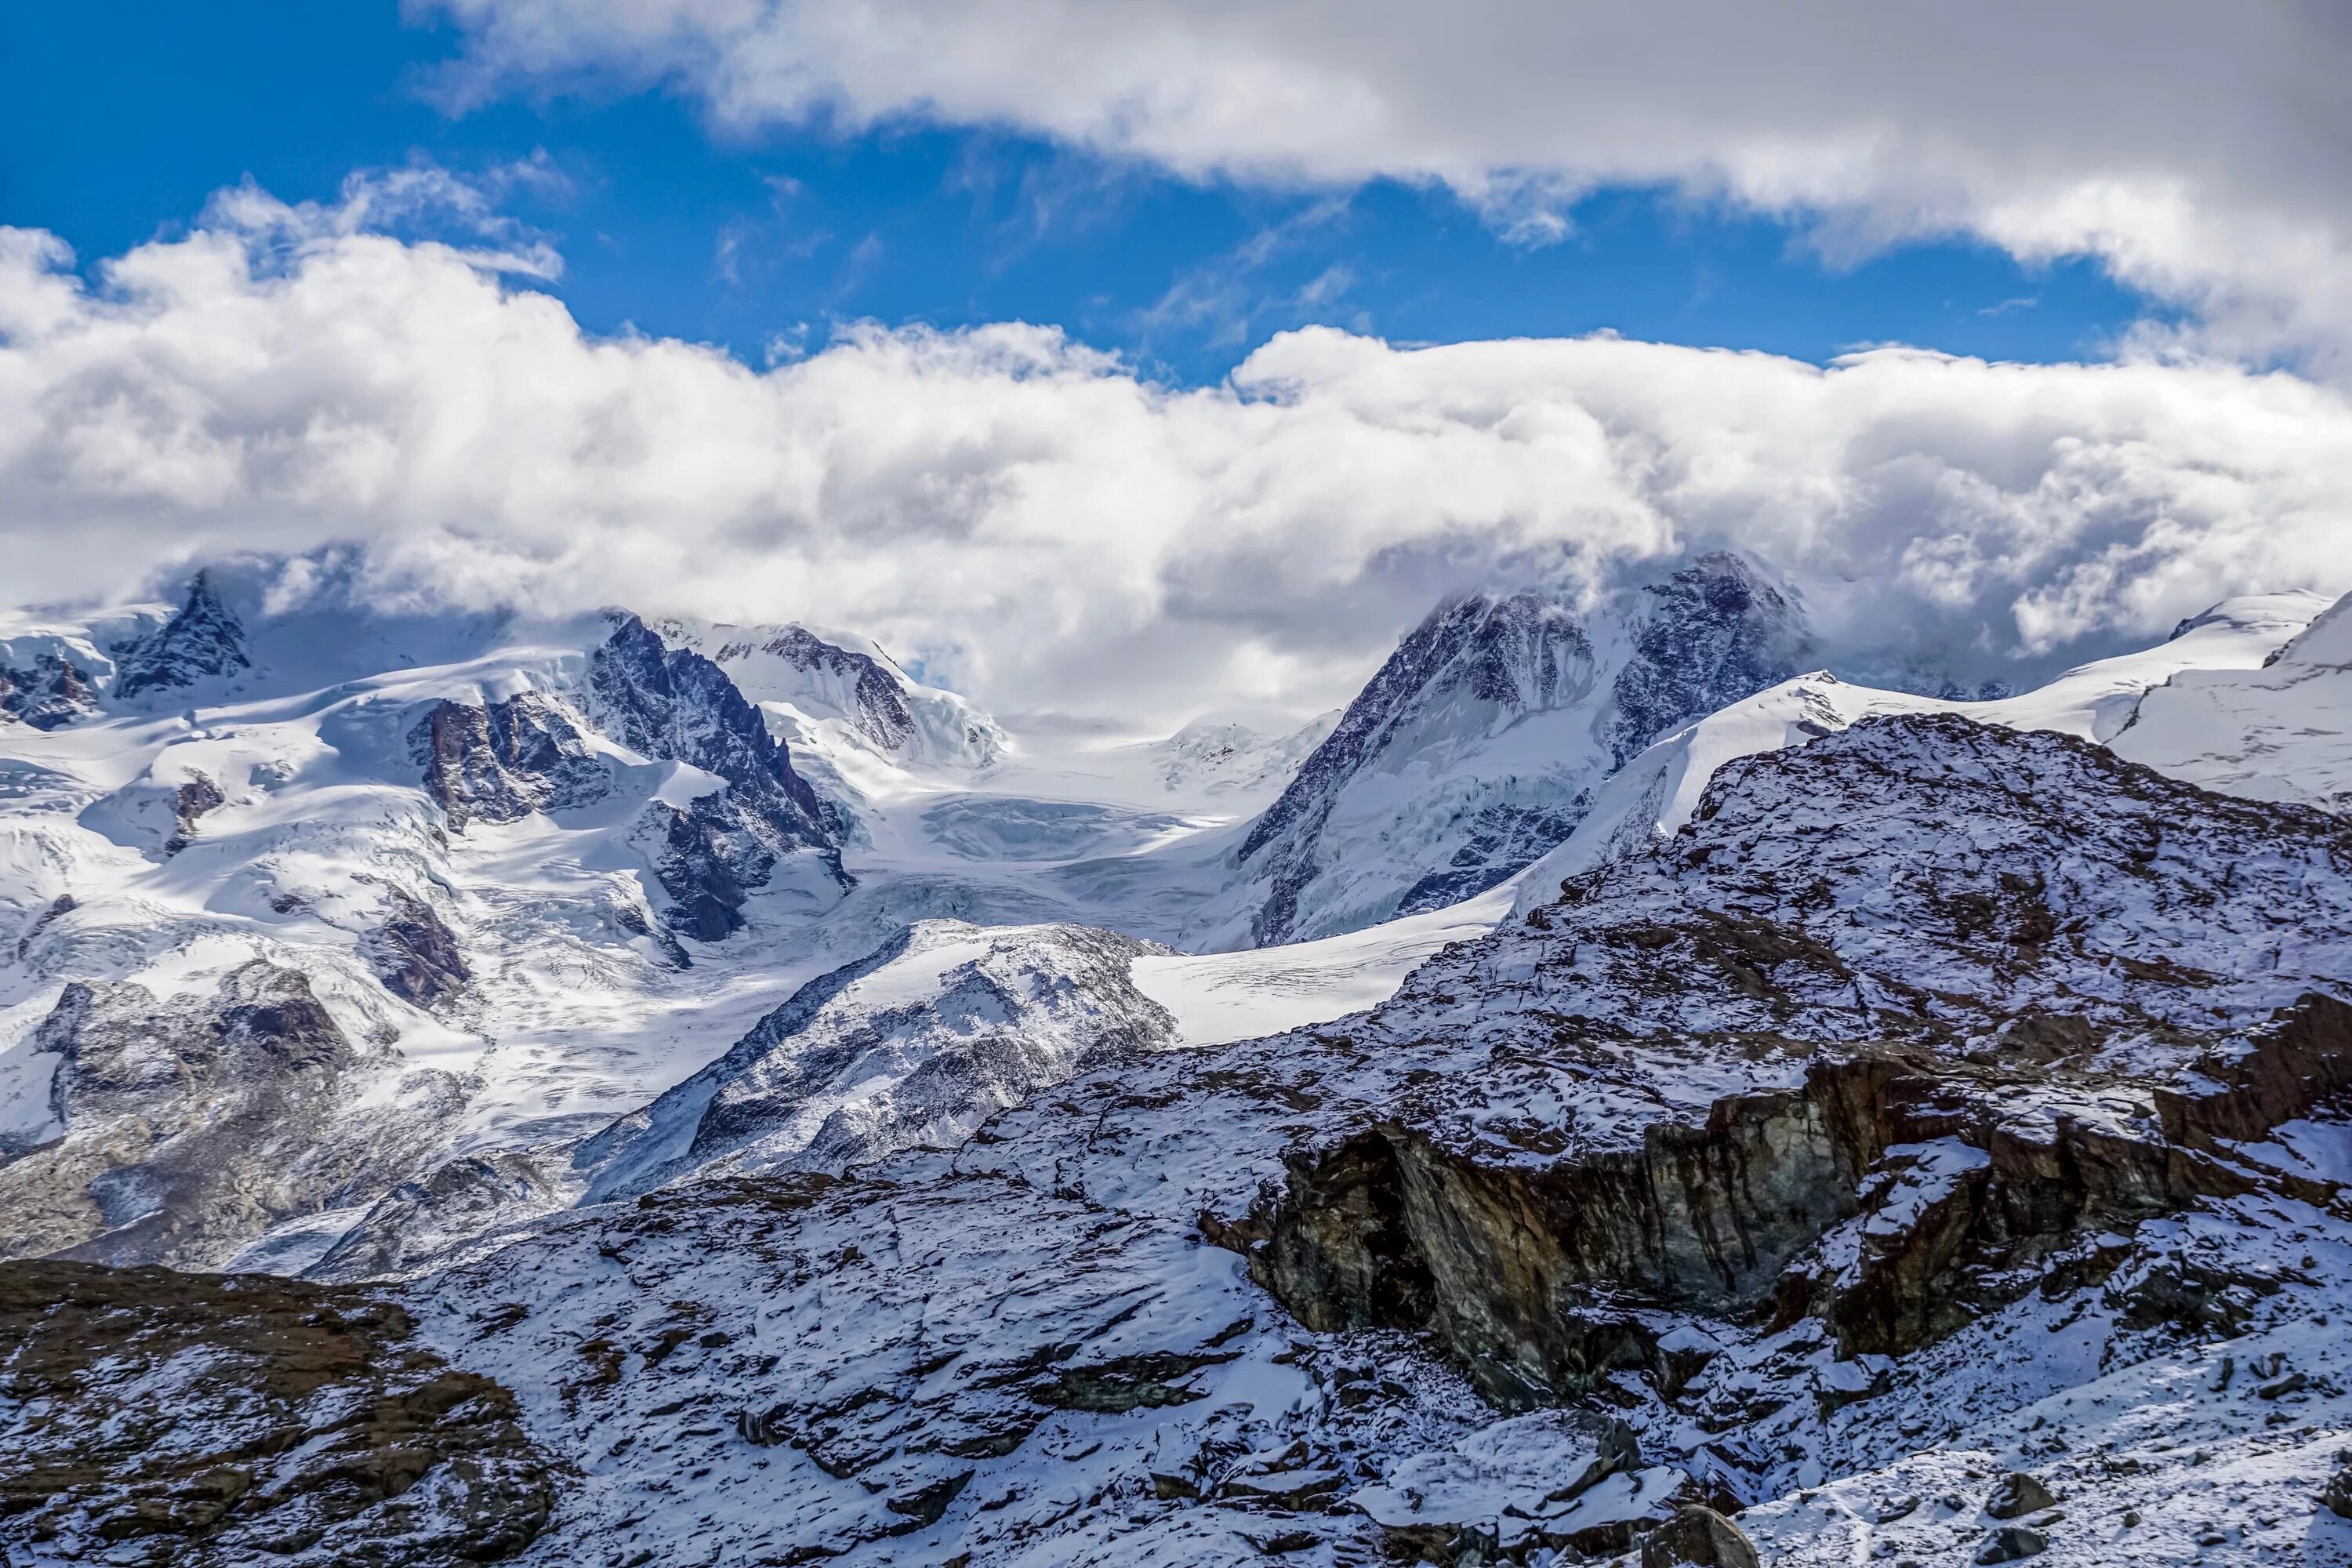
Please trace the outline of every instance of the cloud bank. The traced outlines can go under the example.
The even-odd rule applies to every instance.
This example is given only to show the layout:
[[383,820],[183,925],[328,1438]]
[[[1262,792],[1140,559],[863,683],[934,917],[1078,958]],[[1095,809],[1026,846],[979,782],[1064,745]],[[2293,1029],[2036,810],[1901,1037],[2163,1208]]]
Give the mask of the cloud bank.
[[2028,259],[2097,257],[2123,281],[2185,311],[2199,349],[2252,356],[2290,354],[2331,374],[2352,369],[2352,11],[2305,0],[2079,0],[2068,5],[1888,5],[1865,0],[1802,0],[1766,6],[1728,0],[1475,0],[1438,6],[1413,0],[411,0],[415,13],[455,20],[467,45],[444,88],[459,102],[509,89],[560,90],[586,83],[662,88],[698,98],[723,130],[814,122],[852,130],[902,120],[1015,129],[1196,176],[1343,185],[1381,175],[1446,183],[1522,237],[1558,233],[1577,194],[1604,184],[1657,184],[1803,221],[1832,254],[1926,235],[1970,235]]
[[1446,589],[1557,576],[1586,584],[1716,542],[1745,546],[1796,572],[1839,642],[1975,662],[2050,661],[2151,636],[2228,593],[2293,585],[2352,590],[2352,403],[2328,385],[2208,361],[2018,367],[1888,350],[1820,367],[1764,355],[1591,338],[1406,349],[1324,328],[1274,338],[1220,388],[1165,389],[1045,327],[853,331],[821,354],[764,371],[682,341],[584,335],[559,301],[515,281],[549,265],[536,251],[404,240],[368,230],[341,207],[289,208],[247,189],[186,235],[109,259],[88,286],[53,236],[0,229],[0,544],[6,597],[20,602],[120,591],[175,558],[356,542],[381,590],[562,611],[608,603],[740,619],[806,618],[868,632],[1003,710],[1067,710],[1159,724],[1244,702],[1308,710],[1345,700],[1397,634]]

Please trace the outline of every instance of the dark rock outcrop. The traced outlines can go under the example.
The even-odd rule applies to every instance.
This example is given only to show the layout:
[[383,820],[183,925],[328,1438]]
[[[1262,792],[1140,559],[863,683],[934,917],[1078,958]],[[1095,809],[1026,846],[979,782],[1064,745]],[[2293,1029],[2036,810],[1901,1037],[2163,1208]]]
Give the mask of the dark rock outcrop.
[[265,1277],[184,1275],[155,1268],[119,1270],[66,1262],[0,1263],[0,1357],[13,1414],[0,1424],[0,1558],[154,1563],[273,1561],[299,1565],[423,1568],[511,1557],[541,1535],[555,1509],[554,1463],[524,1435],[510,1392],[413,1343],[413,1322],[401,1308],[350,1292]]
[[[2297,939],[2323,963],[2352,947],[2352,836],[2321,813],[2231,801],[2168,782],[2080,742],[1940,718],[1882,721],[1724,771],[1678,838],[1568,888],[1542,920],[1443,956],[1415,974],[1375,1022],[1384,1051],[1433,1062],[1471,1052],[1472,1071],[1430,1072],[1350,1132],[1293,1149],[1286,1189],[1222,1233],[1249,1252],[1253,1274],[1309,1326],[1431,1330],[1494,1400],[1518,1406],[1591,1395],[1612,1371],[1645,1371],[1662,1389],[1679,1378],[1643,1315],[1663,1310],[1733,1321],[1822,1320],[1842,1356],[1906,1355],[2030,1289],[2098,1282],[2121,1261],[2100,1237],[2200,1201],[2266,1189],[2327,1203],[2326,1184],[2238,1163],[2229,1147],[2310,1111],[2352,1083],[2352,1005],[2323,991],[2294,997],[2302,950],[2269,946],[2252,966],[2231,956],[2281,930],[2272,911],[2294,904]],[[2160,1268],[2135,1287],[2152,1321],[2224,1296],[2188,1279],[2165,1298]],[[1755,1087],[1654,1110],[1652,1085],[1696,1074],[1701,1082],[1753,1077]]]
[[384,921],[363,937],[361,950],[388,991],[422,1008],[432,1009],[461,994],[473,976],[456,935],[430,905],[396,887],[386,891]]
[[13,718],[39,730],[49,731],[62,727],[98,710],[98,697],[86,674],[70,661],[56,654],[38,655],[30,669],[12,669],[0,666],[0,717]]
[[462,830],[470,821],[515,822],[535,811],[569,809],[590,805],[604,797],[610,786],[610,771],[589,746],[583,731],[559,702],[541,693],[527,692],[483,706],[439,700],[419,720],[408,734],[412,759],[425,770],[425,788],[441,807],[450,826]]
[[162,846],[166,856],[176,854],[186,847],[194,838],[198,819],[226,805],[226,795],[215,781],[200,772],[192,772],[186,780],[177,786],[173,798],[175,824],[174,833]]
[[1759,1568],[1759,1559],[1756,1548],[1736,1523],[1707,1507],[1690,1505],[1680,1509],[1669,1521],[1643,1539],[1640,1555],[1641,1568]]
[[208,574],[200,572],[192,582],[187,598],[171,618],[154,631],[112,648],[117,669],[110,695],[120,699],[190,686],[201,679],[232,675],[251,668],[241,623],[219,597]]

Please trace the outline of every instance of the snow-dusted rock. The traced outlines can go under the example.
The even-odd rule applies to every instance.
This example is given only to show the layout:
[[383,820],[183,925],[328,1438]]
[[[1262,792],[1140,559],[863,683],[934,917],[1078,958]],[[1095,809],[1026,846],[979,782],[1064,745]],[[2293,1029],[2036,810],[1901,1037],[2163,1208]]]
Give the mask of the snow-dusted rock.
[[982,928],[942,920],[915,923],[869,957],[810,983],[712,1065],[583,1146],[579,1161],[595,1173],[591,1200],[638,1192],[683,1174],[841,1169],[915,1145],[953,1147],[995,1112],[1066,1078],[1092,1054],[1144,1051],[1171,1041],[1174,1018],[1133,984],[1129,970],[1149,946],[1108,932],[1074,926]]

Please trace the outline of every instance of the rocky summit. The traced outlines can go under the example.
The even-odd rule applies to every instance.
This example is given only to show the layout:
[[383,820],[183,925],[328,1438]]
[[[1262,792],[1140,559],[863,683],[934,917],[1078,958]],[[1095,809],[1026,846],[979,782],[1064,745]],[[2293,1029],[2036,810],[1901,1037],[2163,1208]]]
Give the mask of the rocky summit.
[[1546,588],[1448,600],[1409,632],[1345,712],[1270,733],[1226,721],[1096,744],[997,721],[850,634],[601,614],[564,620],[381,611],[312,563],[309,608],[252,561],[214,568],[167,601],[39,624],[0,658],[0,1551],[6,1563],[1128,1565],[1639,1565],[2352,1563],[2352,753],[2344,609],[2307,594],[2227,601],[2162,642],[1997,697],[1939,677],[1876,689],[1766,563],[1706,554],[1597,596]]

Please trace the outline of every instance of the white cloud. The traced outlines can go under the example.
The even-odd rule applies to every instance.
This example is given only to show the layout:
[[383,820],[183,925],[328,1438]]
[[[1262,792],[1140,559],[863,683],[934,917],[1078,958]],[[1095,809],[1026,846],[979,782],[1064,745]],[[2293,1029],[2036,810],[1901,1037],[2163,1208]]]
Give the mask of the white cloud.
[[558,300],[504,281],[500,258],[316,221],[288,241],[288,220],[258,193],[242,193],[194,232],[115,258],[85,287],[50,236],[0,229],[0,541],[8,597],[27,600],[120,589],[125,578],[200,552],[362,543],[378,580],[462,601],[572,608],[611,602],[740,618],[807,617],[869,631],[1009,710],[1055,705],[1165,723],[1226,702],[1319,707],[1345,699],[1397,633],[1448,587],[1561,574],[1592,578],[1696,544],[1738,542],[1799,571],[1843,642],[2055,657],[2152,635],[2227,593],[2298,584],[2352,590],[2352,405],[2326,385],[2206,362],[2006,367],[1901,350],[1869,353],[1825,369],[1769,356],[1592,338],[1402,349],[1325,328],[1279,336],[1257,350],[1224,388],[1167,390],[1047,329],[1006,324],[959,333],[868,329],[764,371],[680,341],[584,336]]
[[1653,183],[1811,222],[1825,250],[1849,255],[1908,236],[1971,234],[2032,260],[2093,255],[2126,281],[2197,314],[2199,347],[2258,355],[2292,352],[2333,373],[2352,365],[2352,126],[2343,86],[2352,64],[2352,13],[2304,0],[2085,0],[1924,6],[1840,0],[1760,5],[1732,0],[410,0],[465,28],[469,50],[446,85],[456,98],[615,79],[694,94],[727,130],[811,121],[851,129],[897,119],[1011,127],[1192,174],[1343,185],[1381,175],[1444,182],[1486,208],[1503,231],[1536,242],[1562,233],[1564,205],[1596,184]]

